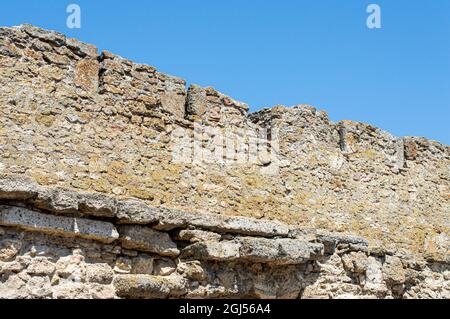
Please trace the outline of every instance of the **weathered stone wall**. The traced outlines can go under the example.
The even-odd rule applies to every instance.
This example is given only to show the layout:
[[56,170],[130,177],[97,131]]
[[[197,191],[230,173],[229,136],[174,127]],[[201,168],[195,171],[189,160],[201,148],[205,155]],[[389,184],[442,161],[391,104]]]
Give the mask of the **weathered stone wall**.
[[223,217],[148,206],[142,201],[131,199],[122,201],[100,193],[81,193],[54,187],[41,186],[22,176],[11,176],[0,179],[0,248],[0,298],[238,298],[450,298],[450,268],[448,263],[428,262],[420,256],[369,248],[367,241],[363,238],[341,235],[313,229],[297,229],[275,221],[265,221],[244,217]]
[[[0,221],[0,296],[155,297],[215,297],[234,296],[295,298],[323,296],[422,297],[448,297],[448,274],[450,235],[450,147],[421,138],[399,138],[366,124],[347,121],[332,123],[325,113],[303,104],[292,108],[280,106],[249,114],[248,106],[211,89],[192,85],[186,90],[184,80],[157,72],[153,67],[137,64],[108,52],[98,53],[96,48],[60,34],[26,25],[12,28],[0,28]],[[365,237],[364,245],[352,249],[344,239],[343,250],[329,246],[318,233],[328,231]],[[173,156],[181,141],[184,153],[195,154],[198,148],[197,123],[214,129],[201,133],[200,144],[209,153],[202,153],[202,161],[177,162]],[[267,130],[271,154],[258,153],[252,146],[252,136],[246,136],[243,130]],[[220,149],[219,132],[237,139],[236,153],[224,153],[221,161],[207,157]],[[51,270],[36,275],[27,269],[42,260]],[[88,273],[91,266],[99,271],[103,279],[92,279]],[[58,270],[66,266],[81,275],[73,277]],[[282,237],[300,242],[284,244]],[[245,150],[246,158],[239,158],[239,149]],[[285,252],[286,246],[296,248],[295,252]],[[317,252],[317,244],[325,246],[323,252]]]

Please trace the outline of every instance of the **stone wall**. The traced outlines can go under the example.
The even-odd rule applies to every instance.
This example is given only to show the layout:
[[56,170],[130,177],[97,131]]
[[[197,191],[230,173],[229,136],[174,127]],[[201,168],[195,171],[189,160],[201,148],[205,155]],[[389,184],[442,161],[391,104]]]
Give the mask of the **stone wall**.
[[[345,121],[333,124],[325,113],[305,104],[290,108],[279,106],[248,114],[248,106],[212,89],[192,85],[186,89],[184,80],[158,72],[155,68],[133,62],[105,51],[99,54],[95,47],[57,33],[25,25],[0,29],[0,204],[0,296],[13,297],[269,297],[288,298],[311,297],[449,297],[448,273],[450,237],[450,147],[436,142],[414,137],[399,138],[367,124]],[[220,153],[222,140],[216,138],[223,135],[234,137],[235,152]],[[183,153],[194,156],[191,162],[175,161],[174,155],[181,144]],[[266,132],[266,138],[254,148],[259,132]],[[48,269],[42,272],[33,272],[42,262]],[[199,133],[198,126],[210,128]]]
[[246,217],[223,217],[149,206],[137,199],[121,200],[99,193],[82,193],[56,187],[44,187],[23,176],[10,176],[0,179],[0,260],[0,298],[255,298],[450,298],[450,264],[426,261],[423,257],[369,248],[367,240],[358,237],[335,234],[320,230],[294,228],[279,222],[258,220]]

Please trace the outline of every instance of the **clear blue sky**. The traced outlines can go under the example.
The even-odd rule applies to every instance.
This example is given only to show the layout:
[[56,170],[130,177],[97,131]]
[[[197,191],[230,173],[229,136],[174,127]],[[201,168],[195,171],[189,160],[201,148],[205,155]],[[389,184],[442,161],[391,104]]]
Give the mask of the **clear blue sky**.
[[[252,111],[277,104],[292,105],[306,103],[328,111],[332,120],[348,119],[367,122],[387,130],[398,136],[408,135],[423,136],[450,144],[450,0],[317,0],[265,1],[259,0],[159,1],[81,1],[17,1],[2,2],[0,13],[0,25],[8,26],[28,23],[62,32],[138,62],[154,65],[161,71],[182,77],[191,83],[214,87],[223,92],[250,105]],[[382,9],[382,29],[372,31],[366,27],[366,6],[371,3],[378,3]],[[67,29],[66,24],[66,6],[71,3],[79,4],[82,11],[81,29]]]

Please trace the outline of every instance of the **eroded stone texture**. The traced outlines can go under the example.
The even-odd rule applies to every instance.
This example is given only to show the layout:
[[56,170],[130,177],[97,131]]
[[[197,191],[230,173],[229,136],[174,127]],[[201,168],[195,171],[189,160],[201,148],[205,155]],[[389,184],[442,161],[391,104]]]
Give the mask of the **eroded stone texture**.
[[44,214],[27,209],[18,207],[0,206],[0,225],[20,228],[25,230],[34,231],[66,236],[73,236],[97,240],[107,242],[111,242],[119,238],[119,234],[113,224],[106,222],[84,219],[74,218]]
[[[357,251],[340,246],[326,254],[317,236],[311,242],[291,239],[273,239],[237,236],[233,239],[217,239],[213,241],[190,244],[190,238],[181,241],[188,245],[180,256],[163,256],[165,252],[149,253],[146,246],[137,246],[132,249],[126,245],[121,246],[75,237],[62,237],[55,233],[29,232],[13,227],[3,227],[0,244],[0,298],[231,298],[280,298],[285,299],[308,298],[448,298],[450,293],[448,285],[450,270],[447,264],[429,262],[412,255],[379,256],[382,252],[371,255],[367,250]],[[163,245],[163,241],[156,239],[153,244]]]
[[158,253],[162,255],[172,256],[176,256],[180,253],[175,243],[171,240],[170,236],[166,233],[160,232],[146,227],[134,226],[122,226],[119,228],[122,244],[125,248],[132,249],[136,249],[142,251]]
[[[403,248],[416,253],[429,253],[437,259],[445,258],[448,241],[442,242],[441,234],[449,234],[448,212],[449,208],[448,146],[424,139],[411,137],[399,139],[384,131],[366,124],[348,121],[333,124],[324,113],[304,104],[291,108],[280,106],[249,114],[246,106],[211,89],[194,86],[186,93],[184,81],[161,74],[152,67],[136,63],[107,52],[99,56],[95,47],[67,38],[63,35],[29,26],[2,28],[0,32],[1,68],[0,75],[0,141],[7,141],[0,146],[0,173],[27,175],[40,186],[51,185],[80,192],[87,191],[139,199],[164,213],[163,207],[196,213],[206,212],[224,216],[236,215],[277,220],[300,227],[306,226],[350,233],[364,237],[373,244],[391,249]],[[265,127],[273,138],[278,130],[279,166],[271,157],[261,156],[256,164],[248,162],[237,165],[224,165],[215,161],[206,163],[176,163],[172,158],[173,132],[183,128],[181,139],[194,135],[194,119],[235,136],[241,135],[240,129]],[[120,209],[119,216],[123,221],[145,224],[156,222],[152,212],[124,212]],[[160,221],[160,230],[175,229],[187,221],[175,215]],[[42,208],[50,210],[58,204],[67,205],[67,213],[74,209],[68,196],[59,201],[42,198]],[[204,147],[213,151],[218,148],[212,132],[204,137]],[[0,184],[0,198],[24,196],[21,191],[7,195]],[[101,214],[117,214],[106,207]],[[35,196],[31,190],[25,190],[31,199]],[[249,148],[249,141],[245,140],[243,148]],[[100,65],[96,75],[96,60]],[[269,176],[266,171],[278,171]],[[250,236],[253,229],[244,233]],[[214,224],[207,229],[214,231]]]
[[241,125],[246,122],[245,118],[249,109],[247,104],[236,101],[230,98],[210,87],[208,88],[202,88],[196,85],[190,85],[188,92],[188,96],[186,106],[186,116],[191,119],[201,119],[210,122],[217,122],[230,125]]
[[[376,298],[449,298],[450,205],[449,146],[422,138],[411,137],[399,138],[368,124],[349,121],[333,123],[324,112],[307,105],[291,107],[278,106],[249,114],[248,106],[210,88],[193,85],[186,91],[184,80],[160,73],[153,67],[136,63],[105,51],[99,55],[96,47],[51,31],[24,25],[11,28],[0,28],[0,298]],[[211,153],[221,150],[220,135],[229,134],[247,157],[238,159],[236,152],[223,154],[221,161],[176,162],[172,153],[180,140],[189,155],[194,149],[187,141],[198,136],[198,124],[215,128],[200,134],[201,145]],[[252,136],[245,136],[246,130],[267,132],[265,143],[274,154],[259,154],[253,162]]]

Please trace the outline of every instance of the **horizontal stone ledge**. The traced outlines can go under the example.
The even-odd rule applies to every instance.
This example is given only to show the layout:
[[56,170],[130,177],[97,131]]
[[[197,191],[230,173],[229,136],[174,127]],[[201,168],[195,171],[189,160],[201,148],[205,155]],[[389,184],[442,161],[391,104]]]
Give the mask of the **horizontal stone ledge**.
[[180,241],[185,241],[193,243],[207,241],[220,241],[221,237],[222,237],[220,234],[212,232],[202,230],[194,229],[184,229],[179,231],[175,234],[174,239]]
[[37,197],[41,190],[37,184],[29,178],[16,176],[6,175],[0,175],[0,199],[5,200],[29,200]]
[[291,239],[279,239],[249,238],[240,238],[239,240],[241,244],[240,253],[241,258],[247,259],[253,262],[281,264],[301,264],[310,260],[314,260],[323,254],[323,244],[311,243],[306,241]]
[[48,188],[43,187],[42,186],[37,198],[33,202],[34,206],[41,209],[63,214],[78,213],[89,216],[102,217],[107,217],[112,218],[116,216],[117,202],[114,198],[100,193],[76,192],[70,190],[59,188]]
[[143,202],[139,200],[134,200],[130,200],[118,201],[117,206],[117,217],[120,223],[138,224],[142,224],[144,225],[158,222],[161,214],[160,209],[151,207],[147,205]]
[[147,227],[126,225],[124,225],[119,227],[120,239],[123,247],[125,248],[154,253],[164,256],[174,257],[178,256],[180,252],[175,244],[167,233],[159,232]]
[[119,234],[113,224],[106,222],[70,217],[50,215],[41,213],[24,208],[0,205],[0,225],[11,227],[16,227],[23,230],[40,232],[55,235],[67,237],[76,237],[100,241],[106,243],[110,243],[119,238]]
[[186,228],[190,226],[219,233],[230,233],[250,236],[273,237],[287,237],[289,233],[289,227],[281,222],[268,220],[260,220],[247,217],[233,216],[225,216],[208,213],[194,213],[161,207],[151,207],[144,202],[136,199],[120,200],[105,194],[92,192],[78,192],[58,187],[51,187],[41,186],[28,177],[12,175],[2,175],[0,179],[0,200],[22,201],[39,209],[60,214],[80,214],[88,216],[111,218],[117,218],[120,224],[139,224],[144,225],[155,224],[154,229],[164,231],[168,231],[179,228]]
[[339,245],[347,245],[350,250],[361,251],[368,251],[369,242],[365,238],[350,235],[334,233],[331,233],[327,231],[318,230],[316,233],[317,242],[318,241],[324,245],[326,254],[332,254],[336,249]]
[[215,214],[205,213],[192,213],[176,210],[165,209],[157,213],[159,222],[154,228],[160,230],[168,231],[173,229],[191,226],[220,233],[231,233],[252,236],[273,237],[277,236],[286,237],[289,233],[289,227],[281,222],[268,220],[259,220],[247,217],[233,216],[232,217]]
[[240,259],[240,249],[241,245],[237,242],[233,241],[225,241],[221,242],[210,241],[206,242],[202,242],[196,243],[186,247],[182,251],[181,258],[191,258],[200,260],[219,261],[235,261]]
[[232,241],[227,241],[217,242],[213,241],[196,243],[185,248],[182,252],[182,258],[191,258],[203,260],[220,261],[238,261],[262,263],[266,263],[280,265],[290,265],[301,264],[314,259],[323,254],[323,244],[311,243],[299,240],[291,239],[277,239],[255,238],[248,237],[246,238],[238,238]]
[[100,193],[82,192],[78,192],[58,187],[47,187],[39,185],[29,177],[14,175],[2,175],[0,178],[0,200],[18,201],[22,201],[30,204],[37,208],[60,214],[68,214],[79,213],[90,216],[114,218],[116,216],[117,204],[117,200],[110,196]]
[[113,283],[117,296],[129,298],[164,299],[170,297],[176,297],[187,293],[187,280],[180,276],[170,276],[166,277],[147,275],[118,275],[114,278]]

